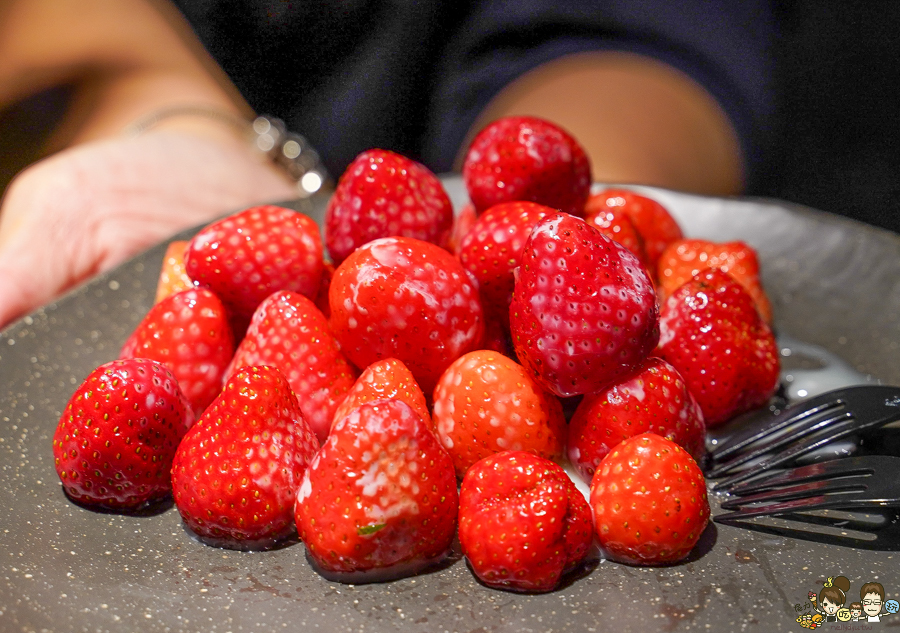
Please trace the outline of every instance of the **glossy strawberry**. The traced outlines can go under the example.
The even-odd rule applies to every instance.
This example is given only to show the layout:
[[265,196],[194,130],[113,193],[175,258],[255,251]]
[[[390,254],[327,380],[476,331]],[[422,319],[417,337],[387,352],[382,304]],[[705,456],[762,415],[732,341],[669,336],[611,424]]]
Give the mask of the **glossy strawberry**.
[[[643,265],[651,272],[643,241],[634,224],[627,214],[619,208],[614,207],[597,212],[587,211],[585,221],[611,239],[616,241],[636,255]],[[590,210],[590,204],[585,209]]]
[[474,205],[470,203],[465,203],[455,215],[447,248],[451,252],[457,254],[463,239],[471,229],[475,222],[477,215]]
[[125,343],[120,353],[120,358],[149,358],[164,364],[174,375],[182,392],[188,400],[197,418],[221,390],[226,370],[233,357],[235,346],[225,307],[213,293],[204,289],[190,289],[168,296],[152,307]]
[[409,369],[400,361],[392,357],[370,364],[359,376],[343,401],[334,412],[333,424],[345,417],[353,409],[368,402],[389,399],[398,399],[408,404],[426,423],[429,428],[433,427],[425,396]]
[[673,365],[684,377],[691,392],[699,404],[708,427],[716,426],[741,413],[760,407],[768,401],[777,387],[780,367],[776,342],[772,332],[757,312],[752,298],[740,284],[727,274],[717,269],[703,271],[674,292],[662,306],[660,320],[660,343],[656,353]]
[[559,400],[536,383],[517,362],[494,351],[477,350],[460,357],[441,376],[434,393],[434,425],[441,443],[452,458],[457,476],[460,480],[474,463],[489,455],[507,450],[524,450],[555,461],[561,460],[565,443],[566,424]]
[[319,287],[314,300],[315,305],[322,312],[326,319],[330,317],[330,309],[328,296],[330,288],[331,281],[333,277],[335,269],[334,265],[330,262],[325,261]]
[[315,435],[304,419],[296,400],[286,380],[275,367],[245,367],[229,379],[222,393],[210,406],[182,441],[175,456],[171,478],[175,502],[185,524],[208,544],[237,549],[263,549],[294,532],[293,502],[302,473],[319,447]]
[[590,498],[596,535],[601,546],[610,559],[637,565],[657,565],[675,563],[685,558],[694,547],[707,525],[710,513],[704,476],[693,457],[672,441],[652,433],[644,433],[630,438],[619,444],[602,460],[592,480]]
[[407,236],[446,247],[453,222],[453,211],[451,203],[439,179],[423,165],[396,153],[380,149],[373,149],[361,153],[347,168],[341,177],[327,207],[324,222],[326,245],[333,261],[339,264],[357,248],[377,238],[396,236]]
[[353,409],[335,424],[330,436],[305,473],[297,495],[295,515],[298,532],[318,570],[330,578],[347,582],[363,582],[413,574],[443,558],[447,553],[455,534],[458,495],[452,464],[423,419],[406,403],[396,398],[365,403]]
[[484,583],[495,588],[524,592],[545,592],[555,589],[564,573],[575,568],[584,561],[591,545],[592,533],[590,509],[584,498],[559,465],[529,452],[505,451],[485,458],[468,469],[460,487],[459,540],[473,573]]
[[537,117],[513,116],[499,119],[489,124],[476,135],[467,151],[463,167],[463,178],[470,198],[479,213],[501,202],[531,201],[578,216],[582,215],[591,185],[590,163],[584,150],[576,140],[557,125]]
[[58,423],[53,439],[53,452],[56,470],[67,494],[77,502],[120,510],[131,510],[167,495],[171,489],[169,472],[177,446],[194,421],[189,404],[180,391],[175,378],[163,365],[147,359],[114,360],[97,368],[88,376],[71,397]]
[[311,300],[300,294],[289,291],[278,291],[262,302],[255,313],[245,336],[235,352],[230,371],[234,372],[245,366],[268,365],[278,368],[287,380],[297,398],[305,419],[322,443],[327,437],[335,411],[352,387],[356,376],[356,370],[348,362],[328,327],[328,322]]
[[637,368],[655,347],[658,337],[658,310],[655,293],[647,273],[635,255],[580,219],[566,214],[557,214],[543,219],[535,227],[522,254],[510,310],[511,332],[516,353],[523,366],[548,390],[560,396],[570,396],[598,390]]
[[663,205],[652,199],[629,190],[618,188],[610,188],[590,196],[585,208],[586,215],[593,215],[607,210],[622,211],[629,217],[642,239],[649,269],[655,273],[658,259],[667,246],[677,240],[682,239],[683,233],[677,222]]
[[675,368],[660,358],[650,357],[634,373],[597,392],[585,395],[570,421],[567,443],[567,455],[572,465],[585,482],[590,483],[598,464],[619,443],[635,435],[650,431],[674,441],[699,461],[705,452],[705,426],[700,408],[688,390],[685,380]]
[[553,208],[531,202],[507,202],[493,206],[480,215],[462,241],[458,253],[459,261],[477,279],[483,307],[488,318],[497,320],[508,330],[509,311],[514,285],[513,271],[518,267],[522,252],[533,228],[542,218],[557,213]]
[[738,241],[719,243],[697,239],[683,239],[672,243],[662,254],[658,263],[658,275],[660,282],[660,290],[665,298],[700,272],[713,268],[717,268],[727,273],[744,286],[753,298],[760,315],[769,324],[772,319],[772,311],[770,302],[761,285],[759,261],[755,250],[744,242]]
[[439,376],[453,360],[473,349],[482,341],[483,317],[477,290],[456,258],[435,245],[411,238],[395,237],[376,240],[358,249],[336,269],[330,288],[331,327],[348,359],[358,367],[365,367],[380,359],[396,357],[408,367],[425,393],[430,395]]
[[212,290],[235,316],[237,322],[247,322],[259,304],[272,293],[279,290],[289,290],[311,297],[315,297],[323,270],[323,248],[318,227],[310,218],[293,210],[271,205],[264,205],[247,209],[207,226],[191,240],[185,256],[185,267],[188,274],[198,286]]
[[187,274],[184,264],[184,256],[189,241],[172,241],[167,247],[163,260],[158,281],[155,300],[156,303],[169,296],[181,291],[193,288],[193,281]]

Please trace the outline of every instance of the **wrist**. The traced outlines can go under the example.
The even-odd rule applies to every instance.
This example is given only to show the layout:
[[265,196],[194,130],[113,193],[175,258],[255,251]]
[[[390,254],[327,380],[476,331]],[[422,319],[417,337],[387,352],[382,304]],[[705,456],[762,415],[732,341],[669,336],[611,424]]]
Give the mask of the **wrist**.
[[132,138],[156,130],[176,130],[240,142],[261,158],[268,160],[294,183],[300,197],[309,197],[320,190],[329,183],[329,176],[317,153],[301,135],[290,132],[279,118],[259,116],[252,120],[240,116],[228,110],[204,104],[181,104],[167,106],[154,111],[130,123],[125,129],[125,134]]

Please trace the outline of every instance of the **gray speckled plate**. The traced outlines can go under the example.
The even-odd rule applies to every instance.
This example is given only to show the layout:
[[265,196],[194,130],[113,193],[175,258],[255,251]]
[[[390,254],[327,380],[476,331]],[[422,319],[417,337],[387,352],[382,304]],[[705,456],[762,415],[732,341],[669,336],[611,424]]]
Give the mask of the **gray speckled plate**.
[[[53,467],[50,439],[70,393],[93,368],[115,357],[122,343],[151,305],[165,245],[161,245],[0,332],[0,500],[0,631],[391,631],[399,628],[410,631],[739,631],[753,626],[765,631],[798,630],[796,607],[828,576],[845,575],[851,580],[850,598],[863,582],[878,580],[895,599],[900,591],[898,553],[819,544],[712,523],[687,562],[667,568],[637,568],[603,561],[550,595],[518,595],[490,590],[476,582],[462,560],[439,571],[386,584],[347,586],[326,581],[310,569],[301,544],[261,553],[234,552],[203,546],[185,533],[176,510],[167,506],[149,517],[95,513],[72,504],[64,497]],[[900,236],[825,214],[766,201],[701,198],[656,190],[651,193],[672,210],[688,235],[719,240],[744,239],[759,250],[780,333],[832,352],[864,376],[900,385]],[[297,208],[321,219],[322,199]],[[458,180],[448,179],[448,189],[458,202],[464,194]],[[873,626],[900,627],[900,614]]]

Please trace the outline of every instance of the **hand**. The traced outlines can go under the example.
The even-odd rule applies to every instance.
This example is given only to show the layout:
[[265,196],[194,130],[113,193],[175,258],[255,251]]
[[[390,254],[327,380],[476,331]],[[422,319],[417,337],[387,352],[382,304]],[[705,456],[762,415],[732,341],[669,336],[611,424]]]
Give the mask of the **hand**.
[[217,139],[175,130],[157,130],[133,139],[119,138],[88,143],[61,152],[23,171],[10,186],[0,211],[0,327],[55,298],[59,294],[92,275],[110,269],[136,253],[182,230],[247,206],[296,197],[296,191],[278,170],[253,154],[236,139]]

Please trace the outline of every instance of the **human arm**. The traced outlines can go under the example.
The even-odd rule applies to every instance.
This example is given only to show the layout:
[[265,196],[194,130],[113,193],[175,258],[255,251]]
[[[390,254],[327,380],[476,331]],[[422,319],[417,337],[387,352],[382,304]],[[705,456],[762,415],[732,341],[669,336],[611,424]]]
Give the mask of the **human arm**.
[[74,99],[49,149],[60,151],[23,171],[9,187],[0,207],[0,325],[34,308],[68,288],[181,229],[253,203],[294,197],[295,190],[281,172],[252,153],[238,129],[203,116],[172,116],[137,138],[126,138],[122,131],[128,124],[166,107],[190,104],[248,117],[251,111],[167,5],[148,0],[55,0],[51,2],[8,0],[0,6],[0,106],[56,84],[72,84]]
[[733,194],[745,191],[762,172],[761,165],[774,112],[773,60],[770,53],[778,25],[768,0],[711,5],[701,0],[619,0],[601,3],[584,0],[557,3],[541,0],[483,0],[444,51],[444,70],[436,94],[430,138],[436,142],[428,156],[438,158],[450,146],[463,146],[488,119],[507,114],[528,114],[550,119],[573,133],[588,149],[596,181],[655,185],[698,193]]
[[605,182],[646,184],[706,194],[727,195],[739,193],[743,185],[743,159],[736,132],[725,113],[704,89],[682,73],[649,57],[615,52],[574,54],[545,64],[510,84],[491,101],[473,127],[478,129],[491,120],[508,115],[531,115],[544,117],[563,126],[584,146],[591,160],[594,179]]

